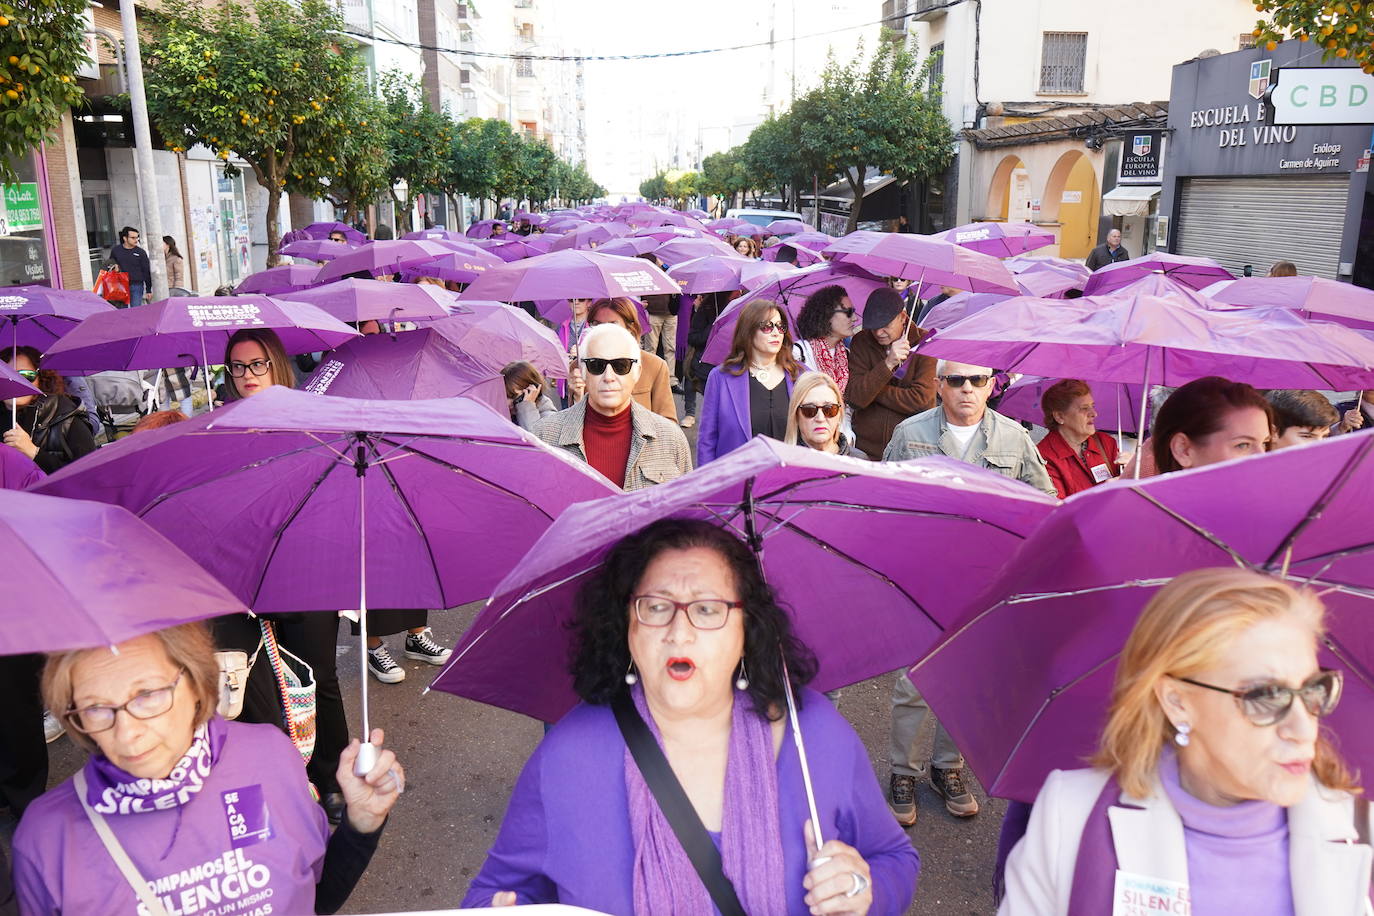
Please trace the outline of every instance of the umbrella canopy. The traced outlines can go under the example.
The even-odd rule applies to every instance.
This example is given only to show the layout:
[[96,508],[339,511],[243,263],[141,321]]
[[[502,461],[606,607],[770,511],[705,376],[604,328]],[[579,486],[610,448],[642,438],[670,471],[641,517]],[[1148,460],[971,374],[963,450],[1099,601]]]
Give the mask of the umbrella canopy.
[[675,226],[663,226],[637,229],[630,234],[629,238],[651,238],[660,243],[676,239],[689,238],[717,238],[707,230]]
[[770,234],[762,227],[748,222],[744,222],[727,231],[729,234],[739,237],[761,238]]
[[926,330],[934,330],[946,328],[968,317],[1004,302],[1013,297],[1001,294],[989,293],[970,293],[964,292],[950,297],[934,306],[926,313],[921,322],[921,326]]
[[1066,293],[1073,291],[1081,292],[1086,282],[1085,278],[1050,267],[1044,268],[1029,268],[1016,274],[1015,279],[1017,285],[1024,294],[1032,297],[1061,299],[1066,297]]
[[[779,243],[763,249],[762,256],[763,260],[771,262],[792,263],[799,267],[806,267],[823,261],[822,256],[812,249],[801,245],[794,245],[789,241]],[[785,253],[789,256],[787,260],[782,259]]]
[[1020,255],[1003,260],[1004,265],[1016,275],[1030,269],[1053,269],[1073,274],[1080,277],[1085,281],[1093,273],[1082,262],[1058,257],[1042,255]]
[[443,229],[432,228],[413,231],[403,236],[404,240],[455,241],[461,242],[469,238],[462,233]]
[[[1091,385],[1095,408],[1097,412],[1095,423],[1097,429],[1104,432],[1137,433],[1143,387],[1139,384],[1126,384],[1107,382],[1099,382]],[[997,412],[1017,420],[1044,425],[1044,415],[1041,404],[1045,391],[1062,379],[1027,376],[1019,379],[1004,392],[997,404]]]
[[544,253],[528,244],[524,238],[516,237],[508,241],[488,240],[494,243],[487,250],[502,260],[508,262],[516,261],[542,253]]
[[567,250],[529,258],[488,271],[464,291],[460,298],[494,300],[506,302],[576,298],[594,298],[678,293],[678,286],[662,270],[645,260],[582,250]]
[[289,300],[250,295],[226,297],[173,297],[136,307],[95,314],[50,348],[43,358],[43,367],[60,371],[85,372],[207,365],[221,357],[230,337],[239,330],[271,329],[279,336],[288,355],[328,350],[358,335],[356,331],[315,306]]
[[[555,300],[534,300],[535,308],[543,318],[555,325],[560,325],[572,317],[571,302],[567,299],[557,299]],[[651,327],[650,317],[646,306],[642,300],[630,296],[630,301],[634,304],[641,329],[647,329]]]
[[[798,635],[820,658],[817,689],[837,688],[899,667],[928,647],[976,594],[984,580],[1050,511],[1056,501],[1006,478],[943,458],[886,464],[833,456],[759,437],[707,467],[663,485],[570,507],[500,584],[433,683],[435,688],[554,722],[576,702],[567,668],[570,620],[577,591],[619,538],[663,517],[706,519],[751,542],[781,603],[790,613]],[[968,538],[981,545],[955,562],[933,566],[911,562],[912,543],[953,543]]]
[[394,321],[445,317],[448,313],[445,305],[453,301],[451,294],[431,286],[349,278],[297,292],[282,294],[279,299],[308,304],[342,321],[356,323],[369,320]]
[[857,313],[861,315],[869,294],[886,283],[858,269],[826,262],[764,283],[733,302],[722,312],[712,326],[702,357],[704,362],[717,365],[728,357],[734,328],[742,309],[751,302],[760,299],[772,301],[781,306],[795,337],[796,320],[809,295],[826,286],[839,285],[845,288]]
[[8,399],[34,395],[42,396],[43,392],[22,376],[8,363],[0,362],[0,398]]
[[795,273],[795,269],[785,264],[723,256],[709,256],[680,263],[668,270],[668,275],[679,283],[684,294],[695,294],[751,288],[774,279],[779,279]]
[[470,226],[465,233],[467,237],[482,239],[491,237],[495,226],[500,225],[504,230],[508,224],[501,220],[490,219],[477,221]]
[[504,266],[508,262],[494,255],[474,248],[470,251],[445,254],[423,262],[416,263],[402,270],[401,277],[403,282],[411,282],[421,277],[433,277],[444,281],[467,284],[472,282],[487,271]]
[[995,258],[949,242],[919,235],[861,230],[840,238],[825,249],[834,262],[853,264],[879,276],[901,277],[917,283],[958,288],[975,292],[1019,293],[1013,275]]
[[795,235],[814,231],[813,227],[799,220],[793,219],[776,219],[765,226],[765,233],[769,235],[786,236]]
[[1322,664],[1345,670],[1345,698],[1329,721],[1348,760],[1366,773],[1374,766],[1374,685],[1373,564],[1374,524],[1367,509],[1374,486],[1374,435],[1358,434],[1138,481],[1117,480],[1071,497],[1023,546],[963,624],[912,670],[912,677],[958,744],[989,794],[1031,802],[1051,768],[1076,769],[1094,749],[1104,721],[1118,655],[1143,606],[1158,588],[1182,572],[1205,567],[1248,567],[1320,592],[1329,609],[1329,634],[1320,653]]
[[0,608],[0,655],[66,650],[114,645],[163,628],[226,614],[247,612],[242,602],[168,539],[123,508],[106,504],[0,489],[0,542],[9,561],[6,577],[11,596]]
[[1203,257],[1189,257],[1156,251],[1135,259],[1109,265],[1094,272],[1084,287],[1084,295],[1098,295],[1119,289],[1151,273],[1162,273],[1177,282],[1195,289],[1201,289],[1218,281],[1233,279],[1232,275],[1212,259]]
[[1306,317],[1334,321],[1354,328],[1374,329],[1374,291],[1350,284],[1317,277],[1304,276],[1298,277],[1248,278],[1222,281],[1205,288],[1202,293],[1217,303],[1248,307],[1280,307],[1293,310]]
[[953,243],[969,249],[1000,258],[1012,257],[1033,250],[1055,244],[1056,240],[1053,232],[1026,222],[984,222],[964,225],[934,234],[930,237]]
[[360,529],[366,519],[367,607],[453,607],[485,596],[552,521],[573,503],[613,493],[611,485],[583,463],[545,445],[490,409],[462,398],[412,401],[378,401],[337,398],[276,386],[193,420],[119,440],[46,479],[39,490],[47,494],[88,497],[124,506],[179,544],[255,611],[331,611],[360,607]]
[[635,257],[652,252],[659,246],[660,241],[652,237],[641,237],[637,236],[612,239],[598,246],[597,251],[604,254],[611,254],[629,257]]
[[280,255],[306,259],[312,261],[330,261],[356,249],[353,245],[335,242],[324,239],[302,239],[285,244],[279,251]]
[[315,282],[324,283],[343,278],[350,274],[362,272],[375,276],[397,273],[403,268],[450,253],[451,249],[441,243],[430,241],[389,240],[374,242],[333,260],[319,270]]
[[557,251],[569,249],[592,249],[609,240],[627,235],[633,230],[625,223],[613,222],[583,225],[568,231],[551,245],[550,251]]
[[365,234],[345,223],[334,221],[312,223],[300,231],[309,239],[327,240],[330,234],[336,232],[343,233],[348,242],[354,245],[364,244],[367,240]]
[[709,229],[719,232],[726,232],[741,227],[746,227],[752,225],[746,220],[736,217],[726,217],[714,220],[706,224]]
[[665,263],[675,264],[696,258],[714,255],[722,255],[740,258],[743,257],[731,247],[720,239],[702,238],[673,238],[658,246],[654,253]]
[[249,275],[235,287],[236,294],[251,294],[272,295],[304,289],[313,285],[320,268],[313,265],[293,265],[275,267]]
[[8,331],[0,330],[0,347],[30,346],[44,352],[86,318],[96,314],[115,312],[114,306],[90,292],[60,290],[42,286],[28,286],[0,287],[0,320],[7,319],[11,325]]
[[547,378],[566,378],[568,370],[566,352],[554,331],[536,320],[522,309],[498,302],[465,300],[454,304],[449,316],[428,326],[483,364],[497,371],[516,361],[529,361]]

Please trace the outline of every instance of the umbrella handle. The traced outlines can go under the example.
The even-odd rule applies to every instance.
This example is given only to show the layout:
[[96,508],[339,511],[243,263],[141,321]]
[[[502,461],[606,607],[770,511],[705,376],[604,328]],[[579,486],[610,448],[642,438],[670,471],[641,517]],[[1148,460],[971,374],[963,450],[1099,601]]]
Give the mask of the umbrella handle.
[[354,775],[363,778],[375,767],[379,758],[380,749],[369,741],[364,741],[360,745],[353,769]]
[[807,756],[799,722],[785,654],[780,647],[781,665],[790,726],[797,751],[812,824],[813,836],[817,850],[824,846],[824,840],[821,831],[821,823],[818,812]]

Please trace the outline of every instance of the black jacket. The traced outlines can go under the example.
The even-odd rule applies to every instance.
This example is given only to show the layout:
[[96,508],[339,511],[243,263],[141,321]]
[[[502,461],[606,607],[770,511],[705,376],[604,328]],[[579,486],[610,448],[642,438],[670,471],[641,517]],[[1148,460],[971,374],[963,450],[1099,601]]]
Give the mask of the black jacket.
[[1085,265],[1089,270],[1094,271],[1111,264],[1122,262],[1132,259],[1128,252],[1122,244],[1112,253],[1107,244],[1103,243],[1092,250],[1086,260]]
[[[86,418],[84,408],[65,394],[43,397],[17,410],[18,425],[27,432],[39,450],[33,461],[46,473],[51,474],[98,448]],[[4,411],[4,428],[9,429],[9,411]]]
[[128,274],[130,284],[140,284],[146,287],[151,287],[151,271],[147,252],[139,246],[130,249],[119,243],[112,247],[110,254],[110,258],[116,261],[122,271]]

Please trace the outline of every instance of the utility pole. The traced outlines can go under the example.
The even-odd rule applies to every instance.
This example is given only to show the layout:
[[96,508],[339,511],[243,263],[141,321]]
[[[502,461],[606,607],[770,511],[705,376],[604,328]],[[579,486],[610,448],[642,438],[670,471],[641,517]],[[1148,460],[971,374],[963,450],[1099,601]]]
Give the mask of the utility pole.
[[135,0],[120,0],[120,11],[124,45],[124,52],[135,139],[135,160],[137,168],[140,199],[143,212],[142,240],[147,251],[153,289],[144,291],[146,301],[155,301],[168,297],[164,258],[161,253],[162,233],[156,183],[156,173],[153,159],[135,5]]

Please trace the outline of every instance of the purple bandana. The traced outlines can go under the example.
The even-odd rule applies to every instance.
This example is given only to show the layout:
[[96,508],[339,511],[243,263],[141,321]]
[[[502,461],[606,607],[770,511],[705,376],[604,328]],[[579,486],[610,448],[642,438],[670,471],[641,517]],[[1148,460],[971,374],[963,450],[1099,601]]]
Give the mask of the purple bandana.
[[112,763],[102,754],[94,754],[86,763],[87,798],[95,811],[105,815],[139,813],[171,809],[186,804],[200,791],[223,747],[227,730],[224,721],[214,716],[210,721],[197,729],[187,752],[173,767],[166,779],[151,779],[134,777]]

